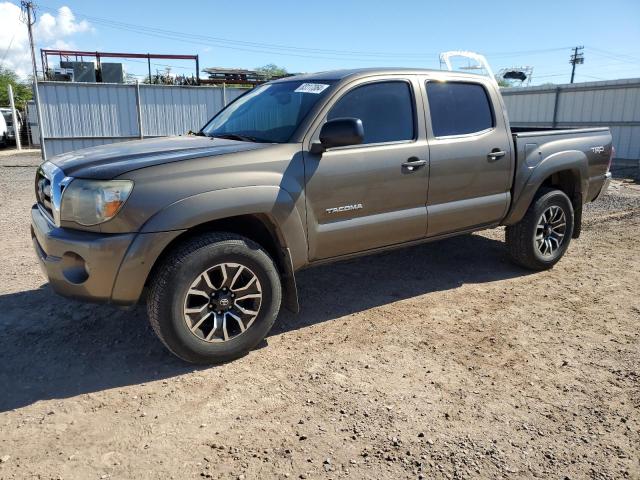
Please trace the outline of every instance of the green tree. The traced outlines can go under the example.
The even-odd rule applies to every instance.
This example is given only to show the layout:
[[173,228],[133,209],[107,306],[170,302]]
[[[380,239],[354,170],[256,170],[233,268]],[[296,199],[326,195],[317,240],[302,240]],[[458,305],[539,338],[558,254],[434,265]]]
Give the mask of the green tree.
[[[136,83],[137,78],[136,75],[130,73],[126,73],[124,77],[124,83],[128,84],[132,84]],[[140,83],[149,83],[148,80],[148,76]]]
[[510,82],[502,78],[501,78],[496,75],[495,78],[497,82],[499,87],[504,88],[508,88],[512,86]]
[[29,83],[22,81],[15,72],[5,67],[0,65],[0,106],[9,106],[10,102],[8,92],[8,85],[11,84],[13,89],[15,105],[17,109],[25,110],[28,101],[32,99],[32,89]]
[[267,65],[254,69],[262,75],[264,75],[267,80],[274,78],[286,76],[289,74],[286,68],[278,66],[274,64],[267,64]]

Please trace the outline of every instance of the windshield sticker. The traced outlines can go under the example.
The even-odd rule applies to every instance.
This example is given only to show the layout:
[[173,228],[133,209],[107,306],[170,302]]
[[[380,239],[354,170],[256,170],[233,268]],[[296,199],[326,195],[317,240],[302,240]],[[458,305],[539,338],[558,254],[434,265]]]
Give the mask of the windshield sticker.
[[297,87],[294,92],[299,93],[308,93],[319,94],[331,85],[326,84],[310,83],[304,83]]

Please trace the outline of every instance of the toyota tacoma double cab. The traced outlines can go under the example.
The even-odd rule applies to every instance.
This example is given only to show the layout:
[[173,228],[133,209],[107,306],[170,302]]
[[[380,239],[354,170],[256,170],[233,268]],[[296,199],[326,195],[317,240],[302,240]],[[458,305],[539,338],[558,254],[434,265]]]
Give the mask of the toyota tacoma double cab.
[[358,69],[296,76],[265,83],[245,93],[216,114],[197,134],[110,144],[59,155],[40,165],[35,180],[37,202],[31,210],[33,244],[53,290],[63,296],[130,307],[144,299],[152,328],[170,351],[190,363],[217,363],[237,358],[255,347],[269,333],[281,306],[298,311],[295,273],[304,267],[505,225],[507,250],[514,262],[530,270],[550,269],[580,234],[582,205],[601,196],[608,186],[613,148],[609,128],[541,131],[511,128],[498,87],[490,78],[472,74],[415,69]]

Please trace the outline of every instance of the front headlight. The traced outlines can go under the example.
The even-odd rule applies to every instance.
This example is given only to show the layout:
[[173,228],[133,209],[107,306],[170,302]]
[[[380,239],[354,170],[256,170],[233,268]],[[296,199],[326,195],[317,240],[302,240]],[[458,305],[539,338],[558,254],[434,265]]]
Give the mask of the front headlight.
[[133,186],[133,182],[128,180],[118,180],[104,181],[75,179],[64,189],[61,205],[61,220],[73,222],[86,226],[90,226],[102,223],[114,217],[122,207],[131,193]]

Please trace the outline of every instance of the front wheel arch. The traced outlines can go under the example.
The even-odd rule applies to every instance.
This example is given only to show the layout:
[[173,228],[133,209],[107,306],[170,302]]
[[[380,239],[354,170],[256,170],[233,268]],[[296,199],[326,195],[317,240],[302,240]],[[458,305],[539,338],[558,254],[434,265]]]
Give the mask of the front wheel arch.
[[242,236],[254,242],[262,247],[274,261],[282,278],[283,288],[283,306],[294,313],[298,313],[299,309],[298,296],[294,270],[290,250],[283,244],[284,240],[281,233],[273,220],[266,215],[260,214],[249,214],[209,221],[193,227],[180,234],[167,245],[156,259],[146,278],[145,284],[147,288],[165,258],[182,244],[195,237],[208,233],[225,232]]

